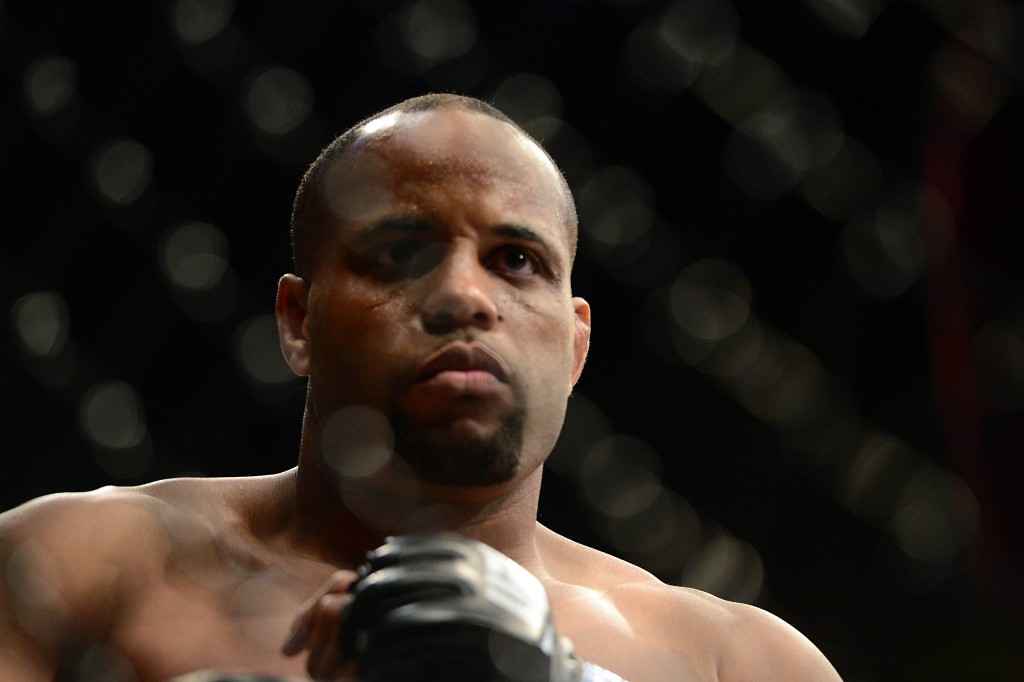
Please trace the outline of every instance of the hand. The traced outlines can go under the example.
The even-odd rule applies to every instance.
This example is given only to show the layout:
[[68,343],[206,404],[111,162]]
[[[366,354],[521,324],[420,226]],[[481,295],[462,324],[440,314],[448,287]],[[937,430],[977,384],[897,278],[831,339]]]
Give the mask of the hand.
[[355,677],[355,663],[343,661],[343,654],[339,646],[339,622],[343,609],[352,599],[350,589],[357,576],[354,571],[336,571],[325,586],[306,602],[294,623],[288,639],[282,647],[282,653],[287,656],[295,656],[308,649],[307,671],[314,680],[341,680]]

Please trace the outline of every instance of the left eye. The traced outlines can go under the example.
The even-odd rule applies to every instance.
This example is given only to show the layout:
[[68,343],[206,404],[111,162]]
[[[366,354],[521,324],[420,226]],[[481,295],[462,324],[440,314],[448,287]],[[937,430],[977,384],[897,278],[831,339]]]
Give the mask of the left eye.
[[520,275],[527,274],[534,274],[538,269],[537,263],[533,255],[528,251],[524,249],[513,247],[500,250],[495,256],[494,263],[495,267]]

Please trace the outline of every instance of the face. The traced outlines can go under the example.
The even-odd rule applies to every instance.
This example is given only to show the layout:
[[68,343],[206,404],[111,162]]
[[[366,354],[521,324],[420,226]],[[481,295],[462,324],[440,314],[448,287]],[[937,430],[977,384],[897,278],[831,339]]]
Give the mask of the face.
[[553,446],[563,421],[567,397],[582,368],[589,339],[589,307],[570,293],[571,256],[567,224],[570,208],[557,171],[536,144],[505,123],[455,106],[401,115],[376,120],[326,175],[322,204],[333,235],[320,246],[312,281],[283,278],[278,304],[285,353],[294,371],[310,376],[309,412],[321,427],[338,411],[351,406],[369,407],[387,417],[394,431],[394,451],[425,482],[453,485],[493,485],[513,481],[535,470]]

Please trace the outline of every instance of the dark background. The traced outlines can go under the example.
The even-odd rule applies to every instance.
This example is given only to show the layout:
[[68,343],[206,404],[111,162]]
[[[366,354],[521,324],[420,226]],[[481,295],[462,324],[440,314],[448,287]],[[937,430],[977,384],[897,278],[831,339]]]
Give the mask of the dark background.
[[820,646],[847,680],[1022,680],[1020,451],[1024,438],[1024,325],[1020,6],[1003,0],[870,0],[763,2],[752,0],[466,2],[462,0],[254,3],[201,0],[146,2],[6,2],[0,3],[0,289],[0,402],[5,473],[0,479],[0,507],[6,509],[38,495],[180,475],[270,473],[295,464],[304,387],[282,372],[269,322],[277,276],[290,270],[287,230],[291,198],[303,170],[324,144],[357,120],[405,97],[441,89],[490,99],[545,142],[565,171],[580,204],[581,241],[573,287],[594,306],[594,345],[541,499],[543,522],[560,531],[641,564],[665,579],[764,606],[794,624]]

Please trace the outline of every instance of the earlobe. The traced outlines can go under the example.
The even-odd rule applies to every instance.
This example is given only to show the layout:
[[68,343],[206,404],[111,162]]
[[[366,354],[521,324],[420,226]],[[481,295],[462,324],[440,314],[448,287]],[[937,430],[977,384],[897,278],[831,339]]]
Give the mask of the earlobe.
[[295,374],[301,376],[308,376],[309,371],[308,304],[308,289],[304,280],[296,275],[286,274],[280,278],[275,309],[281,349],[288,365]]
[[591,332],[591,312],[589,304],[583,299],[576,296],[573,301],[575,316],[573,369],[570,384],[568,388],[570,394],[573,387],[581,375],[589,349]]

